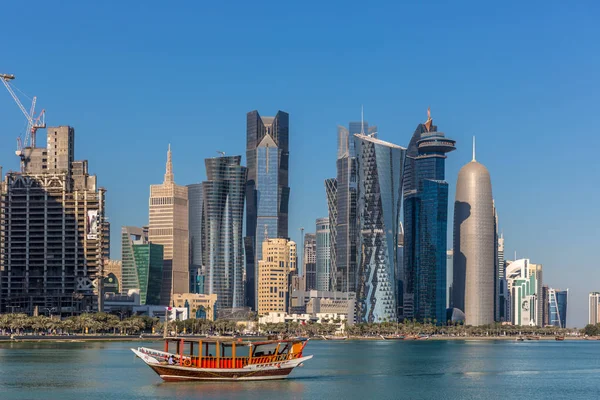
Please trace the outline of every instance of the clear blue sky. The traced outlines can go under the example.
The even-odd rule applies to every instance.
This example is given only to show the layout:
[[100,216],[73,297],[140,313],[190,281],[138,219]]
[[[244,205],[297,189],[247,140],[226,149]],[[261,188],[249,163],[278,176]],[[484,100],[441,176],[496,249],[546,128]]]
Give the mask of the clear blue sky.
[[[16,85],[28,95],[37,95],[51,125],[69,124],[76,128],[76,158],[90,160],[90,169],[108,190],[108,212],[113,230],[112,257],[120,258],[120,226],[147,224],[149,184],[162,182],[168,142],[172,144],[176,182],[183,185],[205,180],[204,158],[215,156],[218,149],[234,155],[245,153],[245,113],[256,108],[263,115],[273,115],[279,109],[290,112],[290,234],[298,241],[300,226],[313,231],[315,218],[327,215],[323,180],[335,175],[336,125],[360,119],[360,105],[364,103],[366,120],[379,126],[379,138],[406,146],[417,124],[425,120],[428,105],[438,128],[457,141],[457,151],[448,155],[447,172],[452,204],[458,169],[471,158],[471,135],[477,135],[477,157],[490,171],[508,258],[514,253],[544,265],[544,281],[554,287],[570,289],[569,325],[581,327],[587,322],[587,292],[600,289],[599,229],[599,135],[600,7],[596,1],[496,2],[492,5],[479,2],[285,2],[41,2],[5,3],[2,8],[0,71],[17,75]],[[0,88],[0,161],[5,171],[18,168],[14,139],[24,126],[24,119],[4,89]]]

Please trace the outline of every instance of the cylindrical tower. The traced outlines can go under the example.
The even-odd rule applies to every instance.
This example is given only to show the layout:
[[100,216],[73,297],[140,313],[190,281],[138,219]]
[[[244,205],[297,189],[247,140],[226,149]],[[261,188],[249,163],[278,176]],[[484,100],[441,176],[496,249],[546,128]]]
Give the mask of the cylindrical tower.
[[475,326],[492,324],[494,320],[495,250],[494,229],[494,213],[491,182],[488,170],[474,159],[462,168],[459,173],[457,182],[454,215],[454,266],[453,293],[454,307],[462,310],[465,314],[465,324]]

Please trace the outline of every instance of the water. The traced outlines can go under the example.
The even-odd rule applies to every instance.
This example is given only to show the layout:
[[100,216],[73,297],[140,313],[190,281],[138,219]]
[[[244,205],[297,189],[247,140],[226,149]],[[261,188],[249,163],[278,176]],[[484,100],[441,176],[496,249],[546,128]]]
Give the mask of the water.
[[310,341],[304,352],[316,356],[303,367],[295,369],[287,380],[256,382],[211,382],[165,383],[129,351],[130,347],[144,346],[160,348],[160,342],[128,343],[123,342],[49,343],[0,343],[0,399],[52,399],[123,400],[146,399],[418,399],[505,399],[518,397],[525,399],[592,399],[600,397],[600,342],[583,341],[571,342],[540,341],[536,342],[490,341],[406,341],[348,341],[340,342]]

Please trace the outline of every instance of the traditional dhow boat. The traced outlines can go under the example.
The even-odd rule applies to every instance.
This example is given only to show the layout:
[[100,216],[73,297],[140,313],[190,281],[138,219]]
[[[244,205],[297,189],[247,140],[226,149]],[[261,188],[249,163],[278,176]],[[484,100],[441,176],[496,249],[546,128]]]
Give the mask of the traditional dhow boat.
[[397,335],[386,335],[388,336],[380,335],[380,337],[384,340],[405,340],[405,337],[401,335],[395,334]]
[[[131,350],[161,377],[164,381],[217,380],[235,381],[285,379],[295,367],[302,366],[304,361],[311,359],[313,355],[303,356],[303,351],[309,339],[297,339],[275,340],[260,342],[244,342],[239,339],[214,340],[202,338],[166,338],[164,351],[143,347]],[[169,352],[174,344],[176,352]]]

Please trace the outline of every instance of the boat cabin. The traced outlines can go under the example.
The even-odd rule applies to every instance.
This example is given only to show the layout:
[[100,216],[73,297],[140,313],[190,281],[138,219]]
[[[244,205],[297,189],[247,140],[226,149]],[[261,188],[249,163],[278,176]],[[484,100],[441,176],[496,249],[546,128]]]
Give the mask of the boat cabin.
[[302,352],[307,342],[303,339],[275,340],[259,342],[242,341],[242,338],[226,339],[188,338],[173,337],[165,338],[164,351],[155,351],[149,354],[166,364],[172,355],[175,365],[200,368],[216,368],[220,369],[243,368],[248,365],[274,363],[303,357]]

